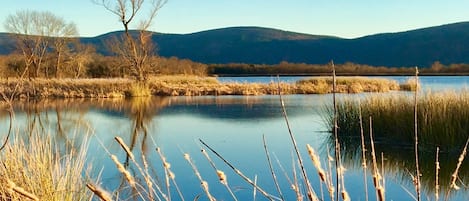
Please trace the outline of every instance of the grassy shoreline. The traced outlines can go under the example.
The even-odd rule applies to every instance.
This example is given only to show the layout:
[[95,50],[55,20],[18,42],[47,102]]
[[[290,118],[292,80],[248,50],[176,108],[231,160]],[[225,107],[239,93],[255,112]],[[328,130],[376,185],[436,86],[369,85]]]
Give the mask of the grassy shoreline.
[[[276,82],[266,83],[221,83],[216,78],[210,77],[184,76],[160,76],[150,78],[146,84],[139,84],[130,79],[49,79],[36,79],[30,80],[8,79],[0,79],[0,92],[7,97],[13,97],[13,99],[38,98],[118,98],[137,96],[193,96],[216,95],[271,95],[278,94],[279,85],[283,94],[321,94],[332,93],[332,79],[323,77],[312,78],[305,80],[301,80],[295,83]],[[338,93],[345,93],[376,92],[385,92],[404,89],[395,81],[387,79],[377,78],[355,77],[340,77],[338,80]]]

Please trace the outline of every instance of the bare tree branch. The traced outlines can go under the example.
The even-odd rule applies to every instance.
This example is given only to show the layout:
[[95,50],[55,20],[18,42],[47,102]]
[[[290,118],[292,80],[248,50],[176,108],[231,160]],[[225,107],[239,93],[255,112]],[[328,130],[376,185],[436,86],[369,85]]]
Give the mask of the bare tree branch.
[[[110,48],[115,50],[128,64],[135,77],[139,81],[144,81],[147,77],[147,72],[150,65],[148,62],[148,58],[154,54],[152,41],[151,38],[151,34],[148,30],[152,23],[158,12],[167,2],[167,0],[93,0],[93,2],[104,7],[107,10],[119,17],[125,32],[125,37],[122,39],[121,44]],[[138,35],[130,32],[130,24],[145,10],[149,10],[149,16],[142,18],[143,19],[137,28],[139,32]]]

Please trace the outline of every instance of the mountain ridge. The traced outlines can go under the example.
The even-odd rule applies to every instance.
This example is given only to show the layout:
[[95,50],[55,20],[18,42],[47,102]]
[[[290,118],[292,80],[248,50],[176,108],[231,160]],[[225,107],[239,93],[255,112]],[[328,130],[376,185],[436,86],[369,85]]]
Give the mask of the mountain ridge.
[[[185,34],[171,34],[154,32],[153,40],[157,45],[159,55],[167,57],[176,57],[204,63],[216,63],[220,64],[229,63],[274,64],[284,61],[299,63],[322,64],[333,60],[338,63],[351,62],[376,66],[396,67],[411,66],[429,67],[433,62],[438,61],[444,64],[461,63],[469,63],[469,22],[460,22],[393,33],[381,33],[350,39],[330,36],[307,34],[262,27],[244,26],[221,28]],[[94,37],[84,37],[80,38],[83,43],[95,45],[101,54],[111,54],[105,47],[105,41],[123,32],[116,31],[107,33]],[[8,40],[5,33],[0,34],[0,55],[10,52],[4,48]]]

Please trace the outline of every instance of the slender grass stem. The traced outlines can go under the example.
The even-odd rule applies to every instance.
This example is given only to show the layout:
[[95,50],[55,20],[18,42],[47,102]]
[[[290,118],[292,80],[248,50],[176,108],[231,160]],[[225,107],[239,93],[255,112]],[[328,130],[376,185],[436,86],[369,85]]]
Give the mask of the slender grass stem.
[[418,69],[419,68],[415,67],[415,72],[416,88],[414,96],[414,134],[415,134],[414,138],[415,144],[414,143],[415,161],[416,174],[415,177],[415,185],[417,196],[417,201],[421,201],[421,194],[420,189],[421,191],[420,176],[421,176],[419,164],[419,159],[418,138],[418,90],[419,86],[418,75]]
[[277,191],[279,194],[281,200],[285,200],[285,199],[280,188],[280,186],[277,177],[273,168],[269,152],[268,151],[266,139],[264,134],[263,136],[263,141],[264,149],[269,166],[269,169],[271,173],[272,177],[273,180],[276,187]]
[[360,131],[361,139],[362,157],[362,164],[364,181],[364,185],[365,201],[368,201],[368,194],[367,175],[367,168],[366,151],[365,140],[364,136],[363,121],[361,106],[361,104],[360,99],[358,104],[359,112],[359,117]]
[[304,166],[301,154],[300,154],[296,140],[291,129],[283,98],[282,95],[280,84],[280,79],[281,78],[277,77],[278,81],[278,91],[279,99],[282,111],[282,113],[286,123],[290,138],[294,148],[300,167],[302,173],[303,179],[306,185],[308,198],[310,201],[314,201],[318,200],[316,193],[313,190],[305,169]]
[[199,180],[202,188],[205,193],[206,193],[207,197],[210,201],[216,201],[216,200],[211,194],[209,190],[209,188],[208,184],[202,177],[198,169],[193,162],[189,154],[185,153],[187,154],[184,154],[184,157],[188,163],[189,163],[195,174]]
[[336,185],[337,189],[336,194],[336,200],[340,199],[339,198],[339,192],[341,191],[340,186],[340,177],[339,173],[340,163],[340,148],[338,136],[338,125],[337,100],[336,94],[337,90],[337,80],[336,75],[335,66],[333,61],[331,61],[332,70],[333,82],[333,93],[332,91],[333,97],[333,127],[335,147],[335,159],[336,179]]
[[156,148],[156,150],[161,159],[163,163],[163,167],[165,170],[166,180],[165,178],[167,185],[167,194],[169,198],[171,197],[170,190],[169,185],[170,187],[169,180],[173,183],[180,198],[183,201],[185,200],[183,195],[175,179],[175,175],[171,170],[171,166],[169,162],[167,162],[166,158],[162,152],[160,148]]
[[216,151],[203,141],[204,140],[199,139],[200,142],[220,159],[227,165],[237,174],[244,180],[254,187],[268,199],[272,201],[274,201],[275,200],[273,196],[268,193],[257,185],[250,179],[246,176],[239,170],[236,168],[229,162]]
[[238,200],[236,196],[229,186],[227,178],[224,172],[218,169],[213,161],[208,154],[205,149],[201,149],[201,151],[202,153],[209,162],[211,166],[214,170],[218,177],[221,184],[223,184],[232,197],[233,199],[233,200],[237,201]]
[[[289,184],[291,188],[295,193],[295,196],[296,194],[298,201],[301,196],[301,194],[298,190],[296,183],[295,184],[296,178],[296,174],[294,162],[292,162],[292,168],[295,178],[293,180],[289,177],[287,172],[276,155],[274,153],[274,156],[278,165],[283,173]],[[294,158],[293,154],[292,152],[291,156],[292,160]]]
[[457,190],[461,189],[460,188],[456,183],[461,166],[464,160],[467,153],[467,149],[469,144],[469,136],[462,151],[458,159],[458,162],[456,167],[455,170],[451,176],[450,186],[446,195],[446,201],[452,189]]

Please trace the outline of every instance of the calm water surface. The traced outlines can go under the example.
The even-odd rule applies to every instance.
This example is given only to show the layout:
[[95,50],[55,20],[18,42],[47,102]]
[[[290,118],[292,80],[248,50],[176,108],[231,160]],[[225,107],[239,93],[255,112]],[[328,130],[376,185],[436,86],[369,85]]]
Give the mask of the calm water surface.
[[[46,100],[35,102],[19,102],[15,104],[16,114],[15,128],[21,131],[29,128],[49,130],[61,144],[81,144],[87,137],[90,142],[87,162],[93,166],[94,175],[101,174],[101,182],[105,189],[112,191],[119,188],[123,181],[122,175],[117,171],[109,156],[110,153],[117,155],[123,163],[127,157],[113,137],[119,136],[129,145],[136,156],[145,155],[148,159],[155,180],[163,182],[164,174],[161,161],[155,150],[159,146],[170,163],[178,184],[186,199],[193,200],[196,196],[201,195],[200,200],[207,200],[191,167],[184,159],[183,153],[190,154],[202,176],[209,183],[211,193],[219,200],[232,200],[225,188],[219,184],[218,179],[210,165],[200,152],[201,145],[198,140],[202,139],[251,179],[257,178],[257,184],[273,195],[277,195],[266,158],[262,138],[266,138],[269,152],[274,161],[273,165],[281,185],[281,189],[287,200],[296,200],[295,195],[288,180],[293,180],[293,150],[286,125],[277,96],[208,96],[204,97],[165,97],[145,99],[121,100]],[[284,97],[290,125],[295,136],[316,193],[321,197],[321,189],[316,172],[309,159],[305,146],[309,144],[320,153],[324,166],[327,155],[327,147],[332,147],[324,120],[326,105],[331,104],[332,95],[291,95]],[[408,171],[412,171],[413,163],[412,150],[403,150],[395,147],[383,148],[379,150],[385,155],[386,200],[412,200],[414,189]],[[365,200],[363,182],[363,171],[360,166],[359,150],[348,150],[343,160],[346,168],[345,185],[353,200]],[[222,162],[212,154],[212,158],[217,166],[227,174],[229,184],[234,190],[239,200],[253,200],[253,189]],[[434,153],[423,154],[423,178],[424,200],[433,200],[434,179]],[[457,160],[457,154],[449,155],[442,154],[442,181],[448,181]],[[435,77],[424,82],[433,82],[435,86],[448,84],[454,89],[466,84],[467,77],[449,77],[460,81],[444,80],[444,84],[435,82],[443,77]],[[468,189],[463,187],[461,191],[451,194],[452,200],[469,200]],[[0,131],[2,135],[7,132],[8,118],[3,114],[0,123]],[[376,200],[371,178],[368,173],[368,190],[370,200]],[[467,184],[469,173],[467,162],[464,162],[461,177]],[[258,192],[255,200],[267,200]],[[174,200],[179,200],[174,189],[172,193]],[[329,200],[326,189],[323,189],[325,200]],[[129,169],[138,173],[137,168],[131,165]],[[398,77],[403,80],[407,78]]]

